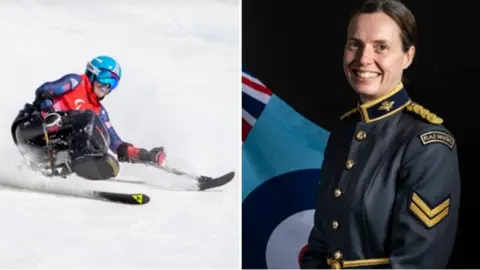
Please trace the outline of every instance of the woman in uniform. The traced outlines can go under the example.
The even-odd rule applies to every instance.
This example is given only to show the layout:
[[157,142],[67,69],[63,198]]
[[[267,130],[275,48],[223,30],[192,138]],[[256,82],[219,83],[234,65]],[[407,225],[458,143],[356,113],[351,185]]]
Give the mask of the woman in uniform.
[[402,3],[392,0],[370,0],[350,20],[344,55],[344,72],[352,88],[359,96],[357,106],[342,116],[337,128],[332,131],[326,148],[319,186],[314,223],[308,242],[308,248],[301,260],[301,268],[347,268],[354,267],[375,268],[445,268],[454,246],[460,199],[460,179],[456,145],[454,137],[442,124],[443,120],[411,99],[402,82],[403,71],[409,67],[415,55],[416,23],[413,15]]

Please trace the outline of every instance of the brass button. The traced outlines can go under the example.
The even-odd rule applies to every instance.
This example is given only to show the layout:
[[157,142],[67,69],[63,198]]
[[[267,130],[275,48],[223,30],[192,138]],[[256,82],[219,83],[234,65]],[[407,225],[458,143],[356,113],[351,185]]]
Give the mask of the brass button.
[[351,169],[354,165],[354,161],[352,160],[348,160],[347,159],[346,166],[347,169]]
[[334,196],[335,194],[335,198],[339,198],[342,194],[342,191],[341,190],[337,188],[336,190],[335,188]]
[[332,228],[336,231],[338,229],[339,225],[338,221],[334,220],[332,223]]
[[340,260],[343,256],[343,255],[340,251],[336,251],[333,255],[334,259],[336,260]]
[[356,137],[357,140],[359,141],[364,140],[367,136],[367,135],[364,131],[360,130],[362,131],[357,132]]

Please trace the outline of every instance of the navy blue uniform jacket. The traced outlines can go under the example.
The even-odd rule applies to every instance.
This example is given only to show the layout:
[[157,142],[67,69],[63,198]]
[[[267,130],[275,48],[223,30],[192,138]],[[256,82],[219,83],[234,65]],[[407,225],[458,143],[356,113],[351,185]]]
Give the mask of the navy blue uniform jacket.
[[445,268],[453,248],[456,234],[460,199],[460,177],[455,138],[442,124],[442,119],[420,105],[413,102],[401,84],[388,95],[371,102],[360,104],[342,117],[338,128],[332,131],[326,148],[317,195],[314,223],[308,242],[308,248],[302,260],[301,268],[351,268],[356,267],[375,268]]

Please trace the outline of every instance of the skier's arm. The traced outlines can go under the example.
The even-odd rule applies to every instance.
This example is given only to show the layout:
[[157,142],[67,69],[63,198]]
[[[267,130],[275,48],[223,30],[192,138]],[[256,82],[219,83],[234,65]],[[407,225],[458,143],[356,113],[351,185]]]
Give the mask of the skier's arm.
[[81,81],[81,77],[77,74],[68,74],[52,82],[47,82],[41,85],[35,92],[35,97],[34,105],[43,110],[47,108],[51,108],[53,104],[52,97],[60,96],[70,91],[76,87]]
[[110,138],[110,149],[116,154],[119,161],[124,162],[134,162],[132,163],[141,162],[150,162],[160,164],[162,163],[165,157],[165,153],[161,147],[156,147],[149,151],[143,148],[136,147],[130,143],[125,142],[121,139],[113,127],[110,121],[109,115],[105,108],[102,107],[100,118],[103,122],[109,134]]
[[118,146],[125,142],[123,142],[123,141],[118,134],[113,126],[110,121],[109,115],[107,111],[103,106],[100,114],[100,118],[105,126],[108,132],[110,139],[110,143],[109,147],[111,151],[117,154],[117,150]]

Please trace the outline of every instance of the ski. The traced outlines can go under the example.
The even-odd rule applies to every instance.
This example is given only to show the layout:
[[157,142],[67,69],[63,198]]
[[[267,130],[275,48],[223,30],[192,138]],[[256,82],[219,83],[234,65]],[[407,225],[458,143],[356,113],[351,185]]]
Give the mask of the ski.
[[135,194],[121,193],[112,192],[98,191],[87,191],[91,196],[98,199],[105,200],[112,202],[122,203],[126,204],[139,205],[147,204],[150,200],[150,198],[148,195],[140,193]]
[[233,180],[235,176],[235,172],[231,171],[225,174],[215,178],[201,175],[199,176],[171,167],[167,166],[161,166],[151,163],[146,164],[167,172],[173,174],[190,179],[194,181],[199,191],[210,189],[222,186],[227,184]]
[[125,193],[94,190],[70,187],[63,181],[20,181],[17,179],[10,179],[6,177],[2,177],[0,180],[0,186],[12,189],[49,194],[53,194],[62,196],[83,198],[118,203],[134,205],[143,205],[150,202],[150,198],[147,194],[139,193]]
[[214,178],[202,176],[198,177],[197,180],[198,181],[197,185],[200,191],[214,188],[222,186],[228,183],[234,179],[235,174],[233,171],[218,177]]

